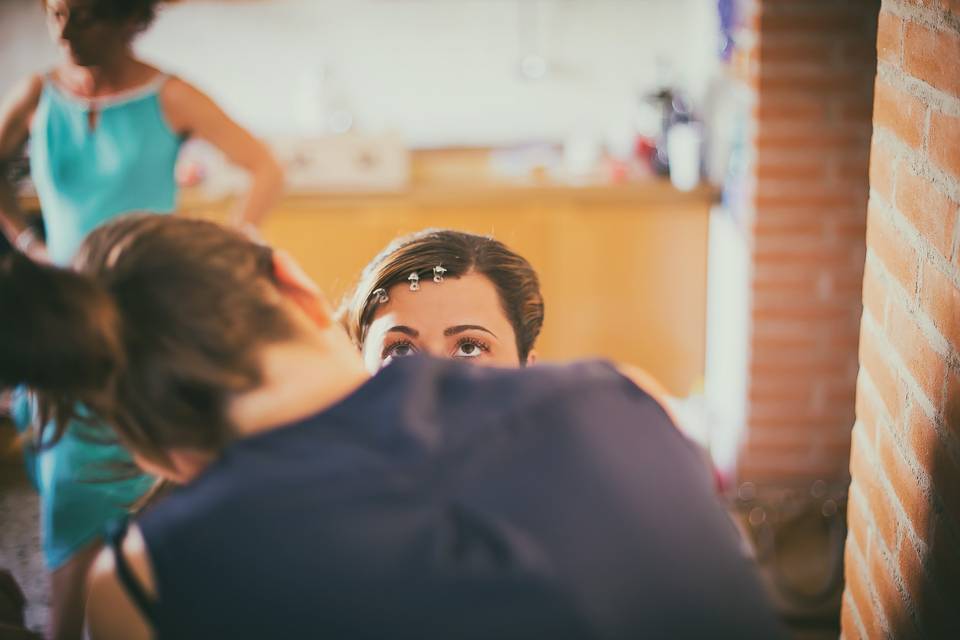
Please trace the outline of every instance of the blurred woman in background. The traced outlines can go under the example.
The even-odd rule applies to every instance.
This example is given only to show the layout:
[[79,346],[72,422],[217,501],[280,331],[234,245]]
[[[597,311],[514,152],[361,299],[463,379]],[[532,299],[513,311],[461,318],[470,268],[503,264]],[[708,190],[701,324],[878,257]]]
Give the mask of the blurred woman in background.
[[[261,220],[282,189],[282,172],[266,146],[228,117],[208,96],[184,81],[136,58],[131,46],[136,35],[151,25],[160,0],[47,0],[43,3],[50,35],[62,54],[62,61],[49,72],[27,77],[7,96],[0,110],[0,229],[14,246],[36,259],[67,265],[87,233],[106,221],[129,210],[166,214],[176,209],[174,167],[182,142],[189,137],[203,138],[221,150],[229,160],[250,172],[250,187],[239,203],[233,220],[238,226],[251,227]],[[83,581],[90,559],[95,555],[104,523],[125,511],[150,485],[148,477],[121,477],[113,470],[131,462],[127,453],[115,444],[104,443],[93,428],[74,423],[57,445],[39,455],[36,479],[42,498],[42,530],[45,561],[53,573],[52,635],[56,638],[79,637]],[[40,238],[23,217],[2,165],[18,156],[27,144],[31,176],[40,199],[46,238]],[[31,412],[22,395],[13,407],[21,427],[31,420]]]

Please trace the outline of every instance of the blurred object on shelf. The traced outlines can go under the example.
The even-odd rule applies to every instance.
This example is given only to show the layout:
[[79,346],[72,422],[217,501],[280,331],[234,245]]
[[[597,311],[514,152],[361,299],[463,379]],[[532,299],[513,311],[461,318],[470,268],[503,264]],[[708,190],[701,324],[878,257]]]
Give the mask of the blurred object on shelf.
[[229,163],[220,151],[202,139],[190,138],[182,146],[175,170],[175,178],[179,187],[198,187],[207,198],[214,199],[223,198],[238,192],[245,188],[246,178],[243,171]]
[[696,187],[700,180],[700,166],[702,133],[700,123],[688,122],[677,122],[671,126],[667,133],[667,146],[669,161],[669,171],[671,181],[676,188],[682,191],[689,191]]
[[200,161],[193,159],[185,159],[177,162],[175,169],[175,176],[176,184],[182,188],[196,187],[202,184],[206,176],[205,166]]
[[613,119],[605,130],[604,143],[606,154],[610,160],[629,164],[634,158],[634,153],[637,134],[636,118],[628,116],[620,119]]
[[547,181],[550,175],[556,172],[562,161],[562,153],[557,145],[543,143],[539,144],[531,144],[492,150],[489,155],[489,173],[495,178],[502,178],[520,183],[541,183]]
[[602,141],[595,135],[588,131],[577,131],[568,136],[564,142],[563,151],[563,161],[557,176],[561,181],[573,184],[602,180],[602,169],[601,162],[604,152]]
[[647,102],[658,106],[661,114],[661,124],[660,131],[655,141],[655,151],[651,157],[651,165],[656,175],[669,176],[679,190],[690,190],[696,187],[700,180],[703,132],[701,123],[697,122],[686,99],[676,89],[666,86],[660,90],[646,97]]
[[652,165],[656,174],[664,176],[669,175],[669,154],[667,146],[667,134],[674,121],[678,112],[678,105],[682,110],[686,107],[679,98],[675,96],[674,91],[669,88],[663,88],[658,91],[647,96],[646,100],[650,103],[657,106],[660,112],[660,127],[656,139],[656,151],[652,158]]
[[650,176],[654,175],[654,158],[656,154],[656,140],[651,137],[643,135],[639,135],[635,141],[634,150],[634,156],[639,166],[645,168],[645,175]]
[[626,161],[613,158],[609,158],[607,162],[608,173],[610,182],[614,184],[621,184],[630,180],[630,164]]
[[310,138],[294,138],[274,140],[273,147],[286,172],[287,189],[292,192],[305,191],[392,191],[404,189],[409,183],[410,173],[409,153],[399,134],[365,135],[351,133]]
[[554,144],[540,143],[491,150],[489,154],[489,175],[494,179],[522,185],[543,185],[547,184],[586,185],[622,184],[647,180],[654,177],[651,168],[651,155],[655,150],[654,142],[648,137],[634,136],[623,149],[618,139],[616,148],[609,139],[605,145],[598,139],[588,135],[571,136],[563,147]]
[[[285,170],[286,190],[291,193],[347,192],[385,192],[402,190],[408,186],[410,179],[410,166],[409,153],[398,134],[369,135],[351,134],[276,138],[268,142]],[[228,164],[220,153],[209,145],[200,141],[192,141],[184,147],[177,169],[178,181],[181,187],[199,186],[206,198],[215,199],[230,196],[243,188],[244,175]]]
[[668,152],[666,146],[666,133],[669,128],[673,101],[672,92],[666,88],[647,96],[647,101],[657,106],[660,111],[661,124],[655,140],[654,152],[651,157],[651,166],[657,175],[666,176],[669,172]]

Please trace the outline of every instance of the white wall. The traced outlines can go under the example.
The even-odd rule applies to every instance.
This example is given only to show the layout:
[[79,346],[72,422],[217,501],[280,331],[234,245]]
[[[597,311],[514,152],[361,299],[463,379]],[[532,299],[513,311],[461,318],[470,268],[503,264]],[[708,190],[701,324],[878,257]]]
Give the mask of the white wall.
[[[488,144],[561,139],[575,130],[600,134],[631,121],[638,98],[658,83],[657,60],[668,61],[673,77],[699,97],[716,65],[715,0],[257,0],[222,2],[192,0],[165,7],[154,26],[136,44],[141,55],[199,85],[245,124],[264,134],[300,133],[314,125],[324,100],[328,111],[346,107],[362,130],[398,129],[414,145]],[[2,0],[0,6],[0,91],[6,91],[18,76],[50,66],[56,59],[37,0]],[[548,60],[551,70],[542,81],[525,80],[518,71],[521,55],[537,51]],[[317,80],[325,69],[329,82],[322,86]]]

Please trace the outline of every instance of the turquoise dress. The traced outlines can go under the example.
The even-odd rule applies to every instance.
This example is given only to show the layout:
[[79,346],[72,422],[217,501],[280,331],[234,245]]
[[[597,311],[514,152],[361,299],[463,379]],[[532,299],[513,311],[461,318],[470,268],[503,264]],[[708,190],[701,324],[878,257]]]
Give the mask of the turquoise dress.
[[[174,167],[182,140],[165,122],[158,94],[167,77],[162,75],[143,87],[111,97],[91,100],[74,97],[47,78],[32,122],[29,148],[31,175],[39,197],[47,235],[47,248],[54,263],[68,265],[86,235],[101,223],[128,212],[172,213],[175,209],[176,191]],[[130,475],[133,464],[130,454],[118,444],[104,442],[111,432],[106,427],[73,423],[55,446],[42,450],[30,464],[42,500],[41,517],[42,543],[46,563],[52,570],[60,566],[76,552],[99,537],[108,522],[122,515],[152,484],[153,479],[142,474]],[[25,430],[36,413],[24,391],[19,392],[14,409],[19,427]],[[92,109],[97,114],[91,127],[89,115]]]
[[[68,94],[50,79],[46,81],[32,124],[29,145],[31,176],[40,200],[47,236],[47,249],[56,264],[68,264],[87,234],[100,224],[121,214],[135,211],[169,213],[175,210],[176,191],[174,167],[182,140],[165,121],[159,100],[159,91],[168,77],[161,75],[146,86],[108,98],[86,100]],[[98,114],[92,128],[89,119],[91,109]]]

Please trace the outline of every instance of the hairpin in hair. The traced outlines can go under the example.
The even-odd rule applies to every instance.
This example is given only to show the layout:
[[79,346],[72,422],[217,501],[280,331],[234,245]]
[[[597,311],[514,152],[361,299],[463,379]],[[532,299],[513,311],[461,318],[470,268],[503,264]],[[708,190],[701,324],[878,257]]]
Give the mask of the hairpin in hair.
[[433,281],[436,283],[442,283],[444,279],[442,275],[448,271],[444,268],[441,263],[433,268]]
[[409,287],[411,291],[418,291],[420,287],[419,282],[419,274],[415,271],[408,276],[408,280],[410,281],[410,287]]
[[384,304],[388,302],[389,298],[387,294],[386,289],[382,288],[377,288],[371,294],[372,299],[373,297],[373,302],[380,304]]

